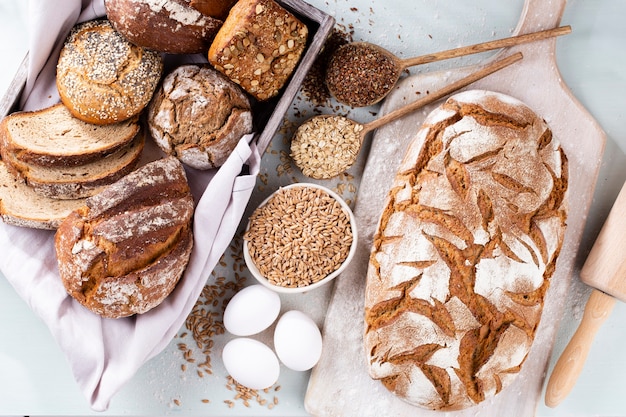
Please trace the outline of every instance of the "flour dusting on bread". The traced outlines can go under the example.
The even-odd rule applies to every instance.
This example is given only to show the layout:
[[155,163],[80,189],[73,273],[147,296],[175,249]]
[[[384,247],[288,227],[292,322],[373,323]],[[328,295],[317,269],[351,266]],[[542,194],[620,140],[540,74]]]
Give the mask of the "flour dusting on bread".
[[525,105],[513,98],[492,92],[470,91],[455,95],[430,114],[408,149],[390,190],[375,236],[368,269],[365,307],[365,344],[371,376],[407,402],[429,409],[450,410],[466,408],[497,394],[514,379],[529,352],[542,311],[544,298],[563,241],[567,214],[567,159],[546,123]]

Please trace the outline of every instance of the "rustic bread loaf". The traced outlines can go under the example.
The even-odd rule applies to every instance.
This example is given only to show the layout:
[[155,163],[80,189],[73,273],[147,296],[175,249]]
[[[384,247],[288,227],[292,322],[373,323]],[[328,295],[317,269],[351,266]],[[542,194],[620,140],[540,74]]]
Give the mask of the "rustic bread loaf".
[[[129,40],[137,45],[157,51],[175,54],[182,54],[205,53],[223,22],[218,15],[204,14],[190,4],[190,0],[105,0],[105,5],[107,16],[115,28]],[[214,9],[222,13],[223,9]]]
[[71,213],[59,227],[54,238],[60,276],[68,293],[84,306],[103,317],[118,318],[146,312],[160,304],[171,292],[182,275],[188,262],[193,242],[192,231],[192,221],[194,203],[182,165],[176,158],[170,157],[149,163],[88,199],[83,207]]
[[209,62],[217,69],[239,85],[246,91],[257,99],[262,101],[276,96],[294,70],[306,46],[308,33],[308,27],[291,13],[272,0],[240,0],[233,7],[210,47],[208,55]]
[[207,65],[184,65],[177,68],[165,77],[148,108],[148,124],[151,135],[157,144],[166,154],[176,156],[184,163],[194,168],[203,170],[221,166],[226,160],[242,137],[252,131],[252,115],[249,100],[243,91],[227,78]]
[[163,67],[162,57],[159,53],[134,45],[117,32],[108,20],[95,20],[76,25],[66,40],[61,50],[57,66],[56,83],[62,101],[76,117],[88,123],[101,124],[117,123],[137,116],[148,104],[161,78]]
[[211,16],[219,19],[223,21],[227,17],[230,10],[237,1],[238,0],[190,0],[190,6],[201,12],[203,14],[207,16]]
[[47,198],[37,193],[22,180],[9,172],[4,161],[0,161],[0,215],[5,223],[21,227],[54,230],[71,212],[84,204],[84,199],[70,200],[62,200]]
[[513,98],[493,92],[469,91],[452,97],[429,115],[409,147],[392,185],[374,237],[366,284],[364,342],[371,376],[405,401],[428,409],[451,410],[469,407],[497,394],[515,378],[528,354],[541,316],[544,299],[564,237],[567,209],[568,165],[564,152],[544,121],[525,105]]
[[18,161],[43,166],[75,166],[95,161],[118,150],[132,141],[139,132],[140,126],[134,119],[110,125],[100,126],[87,123],[73,116],[64,104],[60,103],[47,108],[35,111],[13,113],[4,118],[0,126],[0,139],[3,145]]
[[136,168],[141,157],[145,142],[143,130],[140,130],[133,140],[128,144],[115,152],[92,162],[71,166],[41,166],[18,160],[13,153],[4,146],[0,146],[0,154],[7,167],[12,174],[23,179],[34,191],[46,197],[57,199],[74,199],[88,197],[98,192],[103,186],[113,183]]

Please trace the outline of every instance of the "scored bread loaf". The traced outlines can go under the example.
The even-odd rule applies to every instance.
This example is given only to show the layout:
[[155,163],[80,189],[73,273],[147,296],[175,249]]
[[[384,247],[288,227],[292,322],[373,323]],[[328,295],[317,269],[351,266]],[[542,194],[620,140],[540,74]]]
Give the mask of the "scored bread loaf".
[[[202,13],[187,0],[105,0],[106,15],[113,25],[122,35],[135,44],[152,50],[174,54],[184,54],[205,53],[208,49],[212,40],[223,23],[219,16]],[[223,0],[209,11],[224,13]],[[208,11],[208,6],[204,6],[204,11]]]
[[140,127],[136,120],[129,120],[114,124],[100,126],[87,123],[73,116],[66,106],[60,103],[50,107],[35,111],[25,111],[12,113],[3,119],[0,125],[0,139],[3,145],[18,161],[43,166],[75,166],[95,161],[118,150],[132,141],[139,132]]
[[251,108],[248,98],[240,88],[222,74],[207,65],[188,64],[177,67],[165,77],[148,108],[147,119],[151,135],[157,144],[166,154],[176,156],[185,164],[197,169],[204,170],[221,166],[232,152],[241,138],[252,131],[253,124]]
[[55,247],[57,255],[60,277],[68,293],[80,303],[93,312],[107,318],[117,318],[144,313],[160,304],[173,290],[183,273],[188,263],[193,243],[192,222],[194,203],[183,167],[175,157],[168,157],[147,164],[86,200],[86,204],[73,212],[60,224],[55,236]]
[[210,47],[208,55],[209,62],[218,70],[223,73],[257,99],[261,101],[269,99],[277,95],[293,72],[306,46],[308,33],[308,28],[294,15],[272,0],[239,0],[232,8]]
[[98,192],[102,187],[118,180],[135,169],[142,155],[145,141],[144,130],[140,129],[131,142],[114,152],[94,161],[80,165],[66,166],[42,166],[18,160],[11,151],[3,146],[0,147],[0,154],[7,167],[12,174],[23,179],[35,192],[47,197],[57,199],[74,199],[88,197]]
[[116,31],[108,20],[102,19],[76,24],[62,46],[57,64],[56,81],[58,91],[61,99],[74,116],[86,122],[96,124],[107,124],[120,122],[138,116],[147,105],[160,80],[163,69],[163,60],[160,54],[133,44]]
[[38,194],[21,179],[9,172],[4,161],[0,160],[0,216],[5,223],[21,227],[55,230],[60,224],[71,212],[84,204],[85,199],[67,200],[52,199]]
[[497,394],[515,378],[528,355],[540,320],[545,296],[564,237],[567,209],[568,166],[565,154],[546,123],[528,107],[514,98],[493,92],[472,90],[453,96],[430,114],[409,146],[391,187],[374,237],[366,284],[364,341],[370,375],[403,400],[427,409],[452,410],[469,407]]

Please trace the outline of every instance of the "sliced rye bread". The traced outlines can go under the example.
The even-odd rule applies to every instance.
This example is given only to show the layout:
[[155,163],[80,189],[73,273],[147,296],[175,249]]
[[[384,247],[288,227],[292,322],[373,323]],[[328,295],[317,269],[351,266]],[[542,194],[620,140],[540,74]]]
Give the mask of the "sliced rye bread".
[[0,154],[8,169],[12,174],[21,178],[36,192],[43,196],[55,199],[74,199],[88,197],[98,192],[103,186],[113,183],[135,169],[141,157],[145,141],[144,132],[141,128],[134,140],[124,147],[111,154],[92,162],[77,166],[62,167],[44,167],[18,160],[11,151],[4,146],[0,147]]
[[57,104],[50,107],[35,111],[24,111],[14,113],[5,117],[0,125],[0,139],[5,147],[11,151],[17,160],[27,163],[44,166],[74,166],[81,165],[95,161],[120,149],[130,143],[137,134],[140,128],[139,123],[136,119],[110,125],[99,126],[84,122],[72,115],[65,105]]
[[38,194],[21,179],[11,173],[4,162],[0,160],[0,216],[5,223],[21,227],[55,230],[70,213],[85,204],[85,199],[65,200],[52,199]]

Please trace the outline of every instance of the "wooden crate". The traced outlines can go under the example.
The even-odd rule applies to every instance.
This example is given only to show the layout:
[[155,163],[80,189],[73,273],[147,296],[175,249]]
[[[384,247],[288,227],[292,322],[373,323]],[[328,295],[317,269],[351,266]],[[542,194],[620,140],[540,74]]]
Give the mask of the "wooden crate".
[[[257,131],[255,139],[260,153],[264,153],[276,132],[280,127],[284,117],[290,105],[296,96],[305,77],[321,50],[334,25],[335,21],[333,17],[301,0],[275,0],[282,6],[298,17],[309,28],[309,37],[307,46],[299,63],[285,87],[277,97],[261,103],[253,104],[254,125]],[[21,97],[27,80],[28,70],[28,53],[27,53],[16,73],[7,91],[0,101],[0,119],[13,112],[20,110],[19,106]]]

